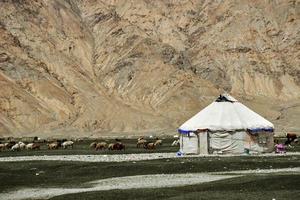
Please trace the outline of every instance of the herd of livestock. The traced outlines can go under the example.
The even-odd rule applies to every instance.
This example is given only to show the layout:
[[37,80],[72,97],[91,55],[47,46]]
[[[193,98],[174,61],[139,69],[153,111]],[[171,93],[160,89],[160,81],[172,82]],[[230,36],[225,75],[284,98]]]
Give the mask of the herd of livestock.
[[[15,141],[11,141],[3,143],[0,142],[0,151],[7,150],[15,151],[26,150],[40,150],[42,145],[46,142],[47,148],[47,149],[51,150],[60,149],[65,149],[69,148],[73,149],[74,143],[73,141],[64,139],[65,140],[46,141],[40,142],[42,141],[33,141],[35,142],[26,143],[21,141],[17,142]],[[125,150],[125,144],[120,141],[119,139],[115,139],[115,143],[108,143],[103,141],[101,142],[92,142],[89,146],[90,149],[93,149],[97,151],[100,150]],[[163,141],[158,138],[154,139],[156,140],[148,141],[142,137],[141,137],[137,139],[136,147],[138,148],[142,148],[150,150],[154,150],[155,149],[163,144]],[[172,146],[176,146],[179,144],[179,140],[175,140],[172,144]]]
[[[123,144],[120,140],[116,139],[117,142],[115,143],[111,143],[109,144],[105,142],[93,142],[90,144],[90,148],[92,148],[96,150],[106,150],[104,149],[113,150],[125,150],[125,144]],[[157,137],[155,141],[148,141],[142,137],[141,137],[137,139],[136,147],[138,148],[142,148],[152,150],[156,148],[157,146],[161,146],[163,143],[163,141]],[[174,146],[173,144],[172,146]]]
[[[42,143],[40,142],[35,142],[27,143],[27,144],[21,141],[17,142],[13,141],[11,141],[4,143],[0,143],[0,151],[5,150],[17,151],[24,150],[40,150],[41,148]],[[65,149],[69,147],[72,148],[73,148],[74,141],[64,141],[56,140],[58,141],[47,143],[48,150],[49,149],[57,149],[61,147],[61,148]]]

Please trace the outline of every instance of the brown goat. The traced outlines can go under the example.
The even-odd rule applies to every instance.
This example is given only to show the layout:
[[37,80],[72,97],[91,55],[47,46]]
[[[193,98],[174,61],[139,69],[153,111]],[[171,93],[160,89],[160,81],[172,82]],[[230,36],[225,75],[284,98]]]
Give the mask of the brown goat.
[[58,149],[59,145],[58,147],[58,143],[55,142],[53,143],[48,144],[48,149],[52,150],[57,149]]
[[138,148],[142,146],[144,146],[145,142],[146,144],[147,142],[145,139],[141,138],[139,138],[137,142],[137,148]]
[[94,149],[96,147],[97,143],[98,142],[93,142],[88,146],[92,149]]
[[106,142],[99,142],[101,143],[97,143],[95,147],[96,152],[98,150],[105,150],[107,147],[108,146]]
[[109,144],[108,149],[111,150],[124,150],[125,152],[125,145],[120,142],[116,142],[118,143],[113,143]]
[[0,151],[7,149],[6,148],[5,144],[0,144]]
[[32,146],[32,150],[40,150],[41,145],[37,143],[34,143]]
[[157,139],[154,144],[156,145],[154,146],[161,145],[162,145],[162,140],[158,139]]
[[156,145],[155,143],[151,142],[144,144],[144,148],[147,149],[151,150],[155,149]]

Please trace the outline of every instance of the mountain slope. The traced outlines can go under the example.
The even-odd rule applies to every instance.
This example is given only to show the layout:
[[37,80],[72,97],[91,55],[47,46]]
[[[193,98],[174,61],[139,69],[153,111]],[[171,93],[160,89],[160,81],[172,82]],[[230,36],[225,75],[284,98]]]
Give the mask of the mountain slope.
[[0,1],[0,12],[0,135],[32,135],[36,134],[61,135],[140,134],[140,132],[172,132],[184,121],[212,101],[220,92],[227,91],[251,108],[271,120],[276,126],[278,131],[295,131],[300,130],[298,122],[300,111],[300,75],[299,56],[300,38],[299,1],[264,2],[260,1],[147,1],[55,1]]

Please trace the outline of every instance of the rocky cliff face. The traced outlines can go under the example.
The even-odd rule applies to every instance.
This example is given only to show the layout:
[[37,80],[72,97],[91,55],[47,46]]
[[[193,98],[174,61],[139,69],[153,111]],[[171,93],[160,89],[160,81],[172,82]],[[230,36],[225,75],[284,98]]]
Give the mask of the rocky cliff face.
[[227,91],[249,107],[266,117],[276,125],[277,130],[300,131],[300,41],[300,2],[295,0],[287,1],[224,1],[198,0],[181,1],[177,0],[161,1],[138,0],[134,1],[84,1],[75,0],[31,1],[1,0],[0,8],[0,135],[76,135],[88,136],[108,133],[123,134],[135,134],[159,132],[175,132],[179,125],[213,100],[220,92]]

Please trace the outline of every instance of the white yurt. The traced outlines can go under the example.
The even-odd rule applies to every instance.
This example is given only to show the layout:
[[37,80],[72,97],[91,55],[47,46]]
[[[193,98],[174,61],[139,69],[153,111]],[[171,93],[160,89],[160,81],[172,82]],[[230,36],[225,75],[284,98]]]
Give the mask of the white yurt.
[[180,151],[186,154],[229,154],[256,153],[273,152],[273,137],[274,125],[270,122],[244,105],[228,94],[223,94],[218,97],[217,100],[212,103],[198,113],[179,127],[178,131],[180,134]]

